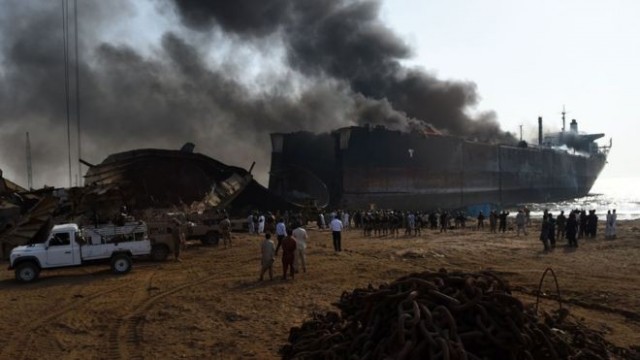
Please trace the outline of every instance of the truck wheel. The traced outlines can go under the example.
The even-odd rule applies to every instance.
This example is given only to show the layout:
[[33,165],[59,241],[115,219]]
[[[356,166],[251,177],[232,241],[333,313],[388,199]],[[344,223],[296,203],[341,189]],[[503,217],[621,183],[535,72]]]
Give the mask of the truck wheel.
[[208,231],[202,240],[203,245],[218,245],[219,239],[219,235],[217,232],[213,231]]
[[113,257],[111,261],[111,268],[114,274],[122,274],[126,273],[130,271],[132,266],[132,261],[130,256],[125,254],[118,254]]
[[39,275],[40,269],[36,263],[29,261],[18,265],[15,271],[15,277],[19,282],[26,283],[33,281],[37,279]]
[[158,261],[156,262],[164,261],[168,258],[169,250],[167,246],[163,244],[156,244],[152,246],[150,256],[153,261]]

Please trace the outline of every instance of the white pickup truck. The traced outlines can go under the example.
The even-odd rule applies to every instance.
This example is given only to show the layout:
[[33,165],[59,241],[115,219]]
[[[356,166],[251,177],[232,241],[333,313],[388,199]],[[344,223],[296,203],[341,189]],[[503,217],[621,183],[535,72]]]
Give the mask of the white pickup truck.
[[30,282],[37,279],[42,268],[43,269],[77,266],[99,261],[110,261],[112,272],[119,274],[130,272],[132,264],[132,257],[149,255],[151,251],[151,245],[148,237],[146,224],[142,222],[126,223],[124,226],[102,225],[98,227],[86,227],[81,229],[75,224],[64,224],[54,226],[45,242],[16,247],[11,251],[9,270],[15,270],[16,281],[25,282]]

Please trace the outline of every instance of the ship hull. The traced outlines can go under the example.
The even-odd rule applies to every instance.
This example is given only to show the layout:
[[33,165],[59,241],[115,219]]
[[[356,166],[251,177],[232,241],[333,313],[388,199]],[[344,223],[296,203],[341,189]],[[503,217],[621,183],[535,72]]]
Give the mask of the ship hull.
[[[528,148],[473,142],[450,136],[414,134],[377,128],[352,127],[337,130],[332,134],[319,135],[315,142],[306,140],[298,133],[282,135],[281,144],[272,154],[272,176],[269,187],[278,193],[290,186],[297,186],[296,193],[319,191],[304,188],[308,181],[282,178],[274,175],[292,173],[282,169],[297,168],[313,174],[325,183],[331,206],[350,208],[376,207],[381,208],[416,209],[456,208],[489,203],[505,206],[523,203],[555,201],[584,196],[588,193],[606,162],[604,154],[582,155],[545,148]],[[313,159],[307,154],[316,154]]]

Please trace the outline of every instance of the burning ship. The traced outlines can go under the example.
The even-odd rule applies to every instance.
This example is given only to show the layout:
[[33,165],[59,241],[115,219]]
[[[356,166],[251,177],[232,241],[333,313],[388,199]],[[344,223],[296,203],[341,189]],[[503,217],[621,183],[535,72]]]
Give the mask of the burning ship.
[[577,121],[572,120],[569,131],[564,130],[564,113],[562,132],[543,135],[541,117],[539,121],[538,144],[530,145],[523,141],[513,145],[485,143],[437,133],[393,131],[383,127],[359,126],[341,128],[327,134],[314,134],[306,132],[282,133],[271,134],[272,154],[269,189],[279,195],[294,202],[312,199],[320,205],[345,208],[450,209],[490,204],[505,206],[527,203],[558,201],[587,195],[604,166],[611,145],[600,147],[595,141],[605,135],[579,133]]

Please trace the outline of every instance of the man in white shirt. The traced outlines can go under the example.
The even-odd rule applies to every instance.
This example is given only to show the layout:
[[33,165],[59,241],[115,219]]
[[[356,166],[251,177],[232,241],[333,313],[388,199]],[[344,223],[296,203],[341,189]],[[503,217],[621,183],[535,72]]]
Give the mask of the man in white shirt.
[[340,216],[335,216],[332,221],[331,220],[330,226],[332,233],[334,249],[336,252],[340,252],[342,250],[341,247],[341,234],[343,227],[342,221],[340,220]]
[[259,281],[262,281],[265,273],[268,271],[270,280],[273,280],[273,264],[275,260],[275,246],[271,238],[271,234],[267,233],[261,245],[261,252],[262,256],[261,261],[261,271]]
[[277,221],[275,232],[276,230],[277,241],[276,250],[275,254],[277,255],[280,248],[282,244],[282,242],[287,235],[286,226],[283,218],[281,218]]
[[298,273],[301,264],[303,270],[306,274],[306,253],[305,253],[308,236],[306,231],[301,224],[293,230],[292,235],[296,242],[297,243],[294,260],[294,271]]

